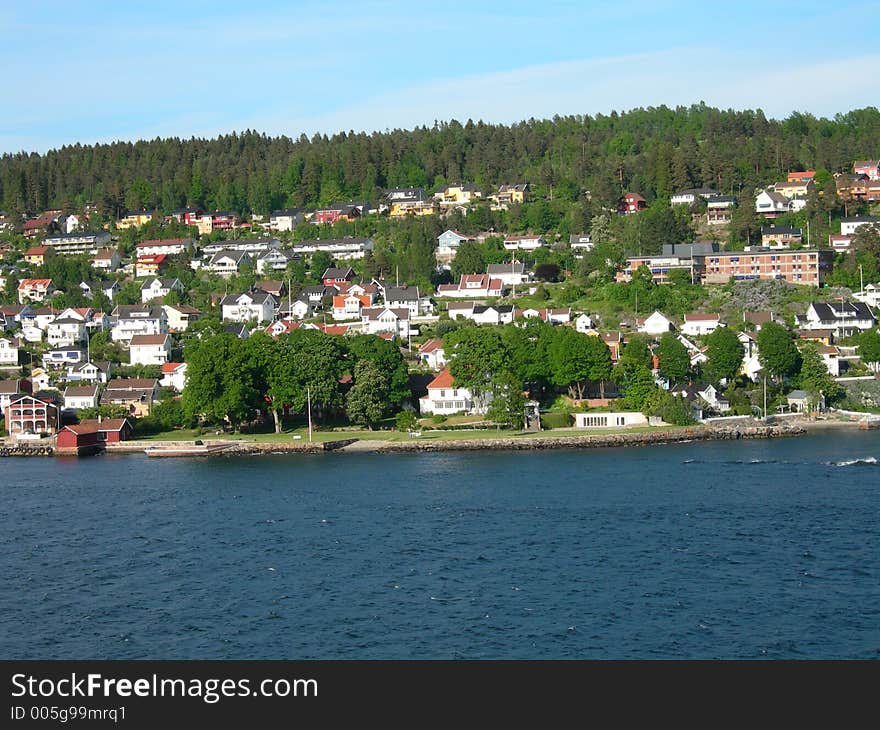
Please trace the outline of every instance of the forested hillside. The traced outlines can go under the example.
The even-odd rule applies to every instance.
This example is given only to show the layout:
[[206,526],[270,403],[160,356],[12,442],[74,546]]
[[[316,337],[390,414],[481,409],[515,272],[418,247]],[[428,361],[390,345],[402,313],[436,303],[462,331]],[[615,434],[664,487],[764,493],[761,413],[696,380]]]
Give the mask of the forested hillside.
[[8,211],[32,212],[51,207],[77,208],[87,201],[96,202],[105,214],[115,216],[125,208],[157,208],[165,212],[185,205],[262,214],[284,207],[328,204],[340,200],[377,199],[383,187],[424,186],[430,190],[447,182],[466,181],[488,189],[503,183],[530,182],[534,192],[573,202],[588,190],[599,205],[612,205],[623,190],[634,190],[651,200],[669,195],[677,189],[706,185],[734,195],[764,185],[793,169],[849,170],[854,159],[880,156],[880,111],[873,106],[824,120],[796,112],[784,121],[769,120],[759,111],[724,111],[699,105],[690,107],[638,109],[621,114],[559,117],[505,125],[455,121],[404,131],[271,138],[253,131],[211,139],[164,139],[83,146],[76,144],[43,154],[7,154],[0,157],[0,207]]

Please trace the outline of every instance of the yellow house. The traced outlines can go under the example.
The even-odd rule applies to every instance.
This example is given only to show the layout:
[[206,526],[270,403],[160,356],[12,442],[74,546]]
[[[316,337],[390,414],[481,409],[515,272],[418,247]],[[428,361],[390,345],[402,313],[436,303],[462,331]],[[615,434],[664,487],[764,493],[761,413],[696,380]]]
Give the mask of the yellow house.
[[128,211],[125,216],[116,222],[116,229],[121,230],[141,226],[152,220],[152,214],[144,210],[140,211]]
[[441,206],[466,205],[474,201],[483,197],[482,191],[471,185],[459,184],[454,185],[450,185],[438,191],[434,196]]
[[493,204],[493,209],[506,209],[509,205],[525,203],[528,191],[528,183],[525,184],[501,185],[496,193],[489,197]]
[[774,191],[789,199],[796,197],[807,197],[813,188],[813,184],[811,180],[794,180],[796,181],[780,182],[774,185]]
[[25,253],[24,258],[26,262],[33,265],[40,266],[44,264],[47,257],[51,256],[55,252],[49,246],[37,246],[29,248]]
[[430,200],[408,200],[392,201],[388,216],[394,218],[403,217],[410,215],[419,216],[432,215],[437,212],[436,201]]

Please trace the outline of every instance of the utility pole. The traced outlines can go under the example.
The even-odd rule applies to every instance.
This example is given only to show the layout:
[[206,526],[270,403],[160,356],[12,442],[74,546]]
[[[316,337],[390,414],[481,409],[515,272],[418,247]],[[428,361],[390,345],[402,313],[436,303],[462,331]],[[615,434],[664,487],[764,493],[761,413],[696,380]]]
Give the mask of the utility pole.
[[766,371],[763,377],[763,419],[766,424],[767,418],[767,406]]
[[859,264],[860,280],[860,295],[864,295],[863,271],[863,267],[862,264]]
[[311,415],[310,392],[310,388],[311,387],[307,386],[307,406],[308,424],[309,438],[309,442],[312,443],[312,420]]

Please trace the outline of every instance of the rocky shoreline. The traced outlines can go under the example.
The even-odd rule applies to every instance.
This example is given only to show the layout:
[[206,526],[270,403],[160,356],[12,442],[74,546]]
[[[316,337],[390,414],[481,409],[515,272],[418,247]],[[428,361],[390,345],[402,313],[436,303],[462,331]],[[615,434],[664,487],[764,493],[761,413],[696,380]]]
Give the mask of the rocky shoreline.
[[[484,439],[459,439],[399,441],[348,439],[318,443],[266,443],[241,441],[213,455],[219,457],[247,455],[300,453],[307,454],[328,453],[406,453],[460,451],[507,451],[590,448],[606,448],[715,440],[761,439],[803,435],[808,430],[800,424],[782,423],[772,425],[700,426],[631,433],[626,432],[558,435],[542,435]],[[122,442],[108,446],[107,453],[131,453],[142,452],[146,446],[180,447],[181,442]],[[205,444],[230,442],[215,440],[205,440]]]

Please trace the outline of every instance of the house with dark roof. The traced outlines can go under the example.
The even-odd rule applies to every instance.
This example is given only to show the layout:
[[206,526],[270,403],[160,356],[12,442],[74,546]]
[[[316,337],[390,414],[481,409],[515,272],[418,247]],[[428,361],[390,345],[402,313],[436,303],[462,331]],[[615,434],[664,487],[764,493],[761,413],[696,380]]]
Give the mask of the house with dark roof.
[[355,275],[354,270],[350,267],[341,268],[335,267],[330,267],[325,270],[321,277],[324,286],[328,287],[353,281]]
[[90,385],[68,386],[64,391],[64,411],[75,411],[87,408],[93,408],[98,405],[99,385],[95,384]]
[[146,303],[154,299],[165,297],[173,290],[184,294],[184,287],[178,278],[155,278],[147,279],[141,286],[141,294],[142,302]]
[[803,316],[795,316],[798,327],[805,329],[818,329],[831,330],[836,338],[849,337],[859,332],[875,328],[877,321],[869,306],[863,302],[854,302],[836,301],[832,302],[812,302]]
[[251,323],[272,322],[277,305],[276,299],[270,293],[257,289],[251,291],[228,295],[222,299],[220,303],[223,322]]
[[117,405],[126,408],[130,415],[137,417],[148,415],[152,405],[158,396],[159,387],[157,379],[135,379],[113,379],[109,381],[100,397],[100,405]]
[[803,239],[803,233],[802,229],[789,226],[778,226],[772,225],[761,227],[761,236],[762,246],[773,250],[787,249],[793,244],[800,244]]

